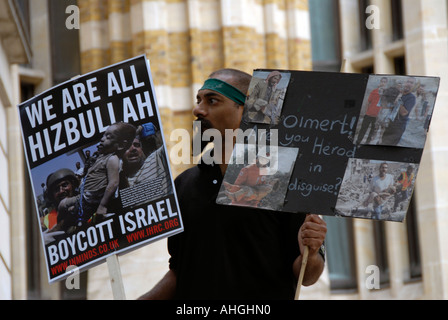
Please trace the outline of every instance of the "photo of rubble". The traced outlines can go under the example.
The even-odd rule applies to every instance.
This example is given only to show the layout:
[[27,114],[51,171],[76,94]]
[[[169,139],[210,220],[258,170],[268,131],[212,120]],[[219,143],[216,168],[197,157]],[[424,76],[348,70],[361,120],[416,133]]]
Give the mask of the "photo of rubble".
[[415,164],[387,161],[359,159],[350,159],[341,186],[336,206],[336,215],[349,217],[388,221],[402,222],[405,218],[414,188],[414,185],[419,165]]

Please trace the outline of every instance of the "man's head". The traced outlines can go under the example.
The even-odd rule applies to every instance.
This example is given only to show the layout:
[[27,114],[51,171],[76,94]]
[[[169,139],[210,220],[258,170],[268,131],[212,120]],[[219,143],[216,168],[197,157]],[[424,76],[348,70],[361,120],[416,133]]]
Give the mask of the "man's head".
[[243,111],[244,102],[252,76],[242,71],[234,69],[221,69],[210,74],[209,78],[204,85],[198,92],[197,97],[197,105],[193,112],[200,122],[202,130],[213,128],[219,130],[223,138],[225,134],[225,129],[230,129],[235,130],[239,127]]
[[413,91],[416,81],[416,79],[412,77],[408,77],[403,87],[403,93],[406,94],[407,94]]
[[75,175],[73,171],[69,169],[64,168],[56,171],[48,176],[46,182],[48,189],[48,196],[49,200],[53,202],[57,206],[61,200],[67,197],[71,197],[75,195],[75,190],[78,186],[79,182]]
[[419,84],[418,88],[417,89],[417,93],[420,97],[420,95],[424,95],[425,93],[425,84]]
[[99,145],[97,147],[99,153],[103,154],[107,154],[115,152],[121,154],[125,152],[131,145],[134,138],[136,134],[136,128],[131,124],[122,122],[118,122],[108,127],[100,141]]
[[388,164],[385,162],[381,163],[381,164],[379,168],[379,175],[380,177],[384,177],[387,173],[388,169]]
[[124,153],[123,158],[123,168],[127,173],[136,172],[143,164],[146,158],[146,156],[143,151],[142,145],[139,137],[136,137],[133,141],[131,147]]
[[268,76],[266,80],[269,86],[274,87],[279,83],[282,77],[281,73],[278,71],[272,71]]

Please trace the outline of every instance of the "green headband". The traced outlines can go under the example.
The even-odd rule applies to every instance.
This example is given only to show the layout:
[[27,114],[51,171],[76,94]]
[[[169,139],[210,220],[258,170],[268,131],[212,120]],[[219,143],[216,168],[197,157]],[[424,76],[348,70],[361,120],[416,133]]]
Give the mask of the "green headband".
[[223,95],[237,103],[239,105],[244,105],[245,103],[246,95],[244,94],[238,89],[231,85],[221,80],[213,78],[206,80],[203,86],[200,90],[204,90],[207,89],[215,91],[222,94]]

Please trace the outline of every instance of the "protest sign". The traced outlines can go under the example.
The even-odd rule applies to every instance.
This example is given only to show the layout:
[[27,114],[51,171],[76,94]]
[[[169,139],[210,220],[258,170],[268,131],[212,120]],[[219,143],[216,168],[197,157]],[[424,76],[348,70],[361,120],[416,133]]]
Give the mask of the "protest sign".
[[219,204],[257,207],[264,209],[289,212],[311,212],[316,214],[396,221],[403,221],[410,201],[434,107],[440,79],[432,77],[358,74],[296,71],[255,70],[250,87],[240,128],[242,133],[235,148],[217,200]]
[[183,225],[171,174],[149,63],[145,56],[140,56],[73,79],[52,88],[18,106],[25,152],[36,204],[48,272],[49,282],[65,279],[67,267],[76,265],[81,271],[93,266],[112,255],[121,254],[149,243],[183,231]]

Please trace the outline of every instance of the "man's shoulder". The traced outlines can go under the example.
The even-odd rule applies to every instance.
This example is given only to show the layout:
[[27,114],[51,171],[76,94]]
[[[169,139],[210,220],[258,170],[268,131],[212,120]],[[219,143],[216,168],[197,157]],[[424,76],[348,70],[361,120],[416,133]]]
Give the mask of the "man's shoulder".
[[372,90],[370,94],[371,95],[379,95],[379,88],[376,88]]
[[199,173],[199,166],[197,165],[188,169],[187,169],[178,175],[175,179],[175,183],[176,185],[184,183],[189,180],[198,177]]
[[404,103],[410,102],[411,103],[415,103],[417,98],[416,97],[412,92],[411,92],[407,94],[402,96],[402,99]]

